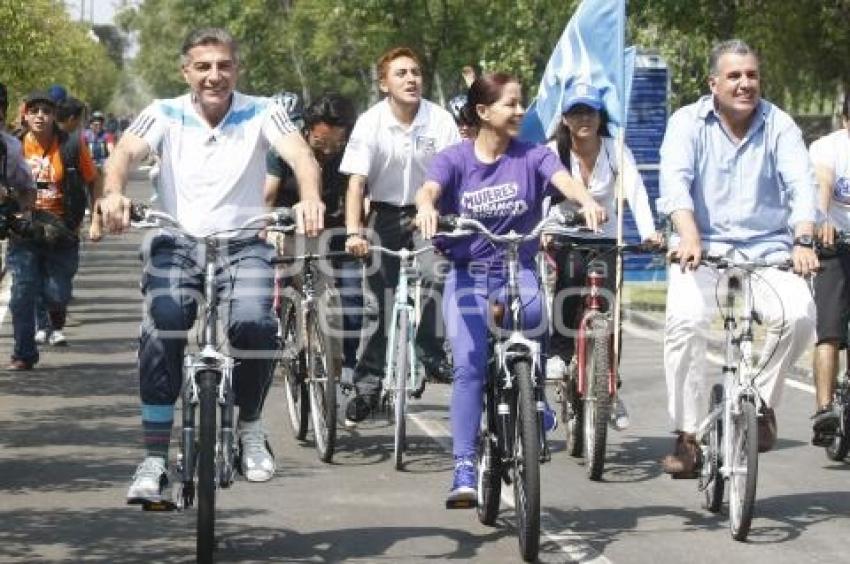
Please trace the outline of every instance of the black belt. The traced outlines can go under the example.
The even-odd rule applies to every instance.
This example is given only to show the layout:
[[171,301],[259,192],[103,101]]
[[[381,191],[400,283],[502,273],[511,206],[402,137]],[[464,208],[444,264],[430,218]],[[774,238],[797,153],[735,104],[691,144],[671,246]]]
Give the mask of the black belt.
[[400,211],[415,211],[417,207],[413,204],[409,205],[397,205],[384,202],[376,201],[370,201],[370,207],[375,210]]

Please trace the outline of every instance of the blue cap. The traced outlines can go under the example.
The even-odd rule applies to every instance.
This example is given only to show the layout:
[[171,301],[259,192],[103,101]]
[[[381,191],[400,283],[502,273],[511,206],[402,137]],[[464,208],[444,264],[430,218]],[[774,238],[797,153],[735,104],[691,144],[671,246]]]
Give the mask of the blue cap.
[[587,83],[574,83],[566,90],[563,101],[562,113],[567,113],[575,106],[580,104],[588,106],[598,111],[602,109],[603,103],[601,91],[597,88]]
[[67,90],[61,85],[56,84],[49,87],[47,91],[50,96],[54,102],[58,104],[63,102],[68,98]]

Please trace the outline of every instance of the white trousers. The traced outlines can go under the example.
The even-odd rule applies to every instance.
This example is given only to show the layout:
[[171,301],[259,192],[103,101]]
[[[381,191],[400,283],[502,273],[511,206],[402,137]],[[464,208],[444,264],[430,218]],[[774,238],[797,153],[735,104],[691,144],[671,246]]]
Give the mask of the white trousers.
[[[711,321],[719,316],[718,299],[721,305],[725,305],[727,278],[713,269],[705,267],[683,273],[677,264],[668,269],[668,285],[664,347],[664,356],[668,401],[668,409],[672,430],[694,433],[702,419],[707,415],[709,376],[712,384],[721,381],[722,374],[719,366],[707,364],[706,347]],[[815,323],[815,307],[811,292],[805,280],[791,272],[766,267],[751,277],[755,309],[767,330],[760,360],[761,375],[756,379],[762,399],[771,407],[778,405],[782,393],[784,378],[789,369],[813,342]],[[718,288],[717,280],[723,278]]]

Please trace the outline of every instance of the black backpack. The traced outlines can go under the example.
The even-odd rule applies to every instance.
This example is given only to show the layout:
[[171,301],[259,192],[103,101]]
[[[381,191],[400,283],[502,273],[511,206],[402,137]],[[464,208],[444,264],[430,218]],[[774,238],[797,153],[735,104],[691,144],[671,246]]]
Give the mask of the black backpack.
[[62,184],[64,208],[64,221],[69,230],[76,231],[83,220],[88,203],[87,190],[87,185],[79,169],[81,140],[79,135],[75,133],[70,135],[62,131],[59,135],[60,147],[60,154],[64,170],[64,174]]

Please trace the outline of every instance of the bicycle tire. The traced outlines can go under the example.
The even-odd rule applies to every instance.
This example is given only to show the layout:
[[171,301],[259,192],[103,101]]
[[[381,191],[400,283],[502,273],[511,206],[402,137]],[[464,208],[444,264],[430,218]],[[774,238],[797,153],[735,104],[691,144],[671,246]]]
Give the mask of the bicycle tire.
[[283,378],[284,391],[287,407],[289,425],[295,439],[301,441],[305,440],[308,431],[309,419],[309,393],[306,386],[303,371],[305,367],[304,354],[299,345],[297,333],[297,318],[294,304],[289,300],[285,300],[281,307],[280,320],[282,331],[280,339],[280,354],[277,360],[277,366]]
[[540,439],[539,435],[542,431],[539,424],[532,378],[532,368],[529,360],[518,360],[513,366],[515,378],[518,388],[516,411],[514,451],[513,455],[515,475],[514,490],[516,525],[521,556],[525,562],[535,562],[539,553],[540,535]]
[[[745,541],[750,529],[754,510],[758,471],[758,418],[755,404],[749,400],[743,400],[740,414],[733,422],[732,437],[732,460],[729,465],[732,469],[729,480],[729,509],[730,531],[733,538],[738,541]],[[747,471],[743,477],[737,470],[744,467]]]
[[611,397],[608,392],[611,345],[607,321],[601,318],[594,318],[588,326],[591,334],[589,341],[589,353],[586,357],[586,376],[588,384],[583,403],[583,441],[586,473],[589,479],[596,481],[600,480],[604,469],[608,426],[611,410]]
[[206,370],[196,373],[199,392],[199,427],[197,461],[197,546],[197,562],[202,563],[212,563],[215,543],[215,513],[216,453],[217,387],[218,375],[215,371]]
[[578,394],[577,383],[574,375],[568,375],[565,380],[559,383],[562,388],[561,418],[564,426],[566,441],[566,449],[569,455],[573,457],[579,458],[583,456],[584,443],[583,438],[584,413],[581,399]]
[[839,462],[845,459],[850,451],[850,388],[847,384],[842,384],[835,394],[833,404],[840,407],[840,418],[839,427],[835,434],[832,443],[824,449],[828,459],[834,461]]
[[393,410],[394,428],[394,462],[396,470],[401,470],[403,466],[403,461],[406,444],[406,416],[407,382],[409,374],[409,348],[412,337],[409,333],[409,311],[403,307],[399,312],[396,343],[396,350],[394,367],[395,371],[393,379],[394,387],[390,392],[393,396],[390,400],[390,404]]
[[309,390],[310,411],[313,426],[315,445],[321,461],[327,463],[331,462],[335,449],[337,410],[337,382],[341,367],[341,354],[336,339],[326,339],[320,327],[320,323],[315,312],[309,314],[308,325],[310,332],[311,359],[310,374],[307,386]]
[[494,386],[488,381],[485,390],[484,407],[482,411],[481,424],[478,440],[477,451],[477,505],[476,509],[479,521],[485,526],[494,526],[499,512],[502,480],[502,470],[501,455],[495,433],[495,401]]
[[[723,442],[723,414],[714,422],[706,437],[708,443],[700,478],[704,494],[704,508],[713,513],[718,513],[722,507],[725,483],[724,479],[720,473],[722,462],[721,451]],[[711,388],[709,400],[709,413],[713,412],[723,402],[724,392],[723,385],[718,383]]]

